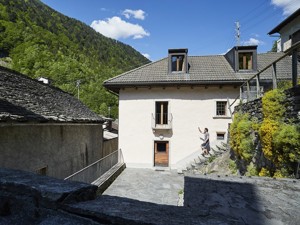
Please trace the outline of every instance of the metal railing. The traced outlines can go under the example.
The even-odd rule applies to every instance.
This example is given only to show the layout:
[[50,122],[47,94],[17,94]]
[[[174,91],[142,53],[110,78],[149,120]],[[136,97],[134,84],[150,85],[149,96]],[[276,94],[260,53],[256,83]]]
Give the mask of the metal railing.
[[100,177],[115,165],[119,163],[124,162],[122,153],[121,149],[119,149],[106,156],[95,162],[86,167],[67,177],[63,180],[78,181],[87,183],[91,183]]
[[297,83],[297,78],[298,74],[297,73],[298,53],[300,46],[300,42],[298,42],[293,45],[289,49],[285,51],[283,55],[274,61],[258,72],[253,76],[250,78],[240,86],[240,99],[242,102],[246,102],[262,97],[265,90],[263,88],[260,84],[261,83],[260,76],[269,69],[273,70],[272,71],[272,88],[275,89],[277,88],[278,84],[276,65],[277,63],[283,59],[292,55],[292,77],[291,77],[285,80],[291,80],[292,82],[292,86],[295,86]]
[[152,112],[151,116],[152,124],[152,129],[172,129],[172,125],[173,117],[171,113],[162,113],[164,114],[159,113],[153,114]]

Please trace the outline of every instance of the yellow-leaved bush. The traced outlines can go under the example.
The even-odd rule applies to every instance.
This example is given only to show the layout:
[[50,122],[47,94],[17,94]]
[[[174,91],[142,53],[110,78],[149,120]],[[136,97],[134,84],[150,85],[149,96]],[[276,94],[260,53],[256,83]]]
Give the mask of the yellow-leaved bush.
[[277,131],[279,122],[266,118],[268,119],[264,119],[261,125],[260,130],[260,136],[262,144],[262,150],[264,154],[264,155],[267,159],[272,161],[274,155],[273,140],[274,133]]
[[[246,161],[248,165],[246,175],[255,175],[277,177],[288,177],[293,175],[296,163],[300,160],[300,126],[284,120],[285,107],[284,103],[286,98],[284,92],[278,89],[276,89],[266,93],[262,99],[262,103],[263,121],[259,124],[255,118],[251,120],[248,114],[236,113],[232,124],[230,127],[230,145],[238,157]],[[258,131],[260,138],[263,153],[265,157],[269,162],[263,167],[259,167],[252,162],[251,161],[254,155],[254,147],[251,135],[251,131]]]

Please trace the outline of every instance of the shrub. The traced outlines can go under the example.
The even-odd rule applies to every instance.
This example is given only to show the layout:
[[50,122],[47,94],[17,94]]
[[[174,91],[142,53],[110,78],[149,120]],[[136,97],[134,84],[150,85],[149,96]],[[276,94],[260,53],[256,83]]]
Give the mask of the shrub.
[[238,168],[235,161],[233,160],[229,160],[229,165],[228,166],[232,174],[236,174],[238,170]]
[[275,121],[271,119],[264,119],[260,128],[260,134],[262,145],[262,150],[264,154],[264,155],[267,159],[272,160],[274,155],[273,142],[273,135],[276,131],[278,128],[278,122]]
[[280,178],[289,177],[289,174],[287,169],[283,168],[279,169],[277,169],[274,174],[273,177]]
[[274,90],[268,92],[263,96],[262,101],[262,107],[264,119],[269,119],[277,121],[282,119],[283,115],[284,115],[285,109],[284,105],[285,95],[283,91],[278,89],[274,89]]
[[[247,167],[246,175],[272,176],[277,177],[289,177],[294,171],[295,163],[300,160],[300,126],[294,125],[290,120],[288,124],[284,122],[284,114],[286,109],[284,104],[286,96],[285,95],[282,89],[283,89],[288,86],[288,83],[282,83],[282,88],[281,90],[277,89],[267,92],[262,99],[263,120],[261,124],[259,124],[256,118],[249,120],[249,115],[247,114],[236,113],[232,124],[230,128],[230,133],[231,137],[230,142],[231,149],[235,152],[239,159],[244,159],[246,163]],[[259,131],[263,154],[268,161],[267,166],[262,168],[257,167],[250,161],[254,155],[254,145],[250,133],[254,131]]]
[[300,158],[300,134],[299,129],[300,128],[295,125],[291,124],[281,123],[279,128],[274,134],[274,135],[273,139],[275,156],[274,161],[275,165],[280,168],[284,168],[288,171],[286,172],[292,173],[294,169],[294,163],[298,161]]
[[250,161],[253,156],[254,150],[254,146],[252,138],[253,124],[253,122],[249,119],[249,115],[247,114],[236,113],[234,119],[234,120],[230,127],[230,134],[231,136],[230,141],[230,145],[233,150],[237,155],[239,157],[247,161]]
[[258,174],[257,168],[256,167],[253,163],[252,161],[247,167],[247,171],[245,175],[248,176],[257,176]]
[[270,177],[270,173],[269,170],[264,167],[262,167],[259,173],[259,176]]

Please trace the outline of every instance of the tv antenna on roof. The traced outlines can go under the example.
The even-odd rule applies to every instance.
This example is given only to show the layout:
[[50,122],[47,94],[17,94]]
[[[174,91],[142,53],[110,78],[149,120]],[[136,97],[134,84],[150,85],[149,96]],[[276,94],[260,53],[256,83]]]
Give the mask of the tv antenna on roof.
[[236,42],[237,46],[240,46],[240,24],[237,20],[237,22],[235,22],[236,26]]

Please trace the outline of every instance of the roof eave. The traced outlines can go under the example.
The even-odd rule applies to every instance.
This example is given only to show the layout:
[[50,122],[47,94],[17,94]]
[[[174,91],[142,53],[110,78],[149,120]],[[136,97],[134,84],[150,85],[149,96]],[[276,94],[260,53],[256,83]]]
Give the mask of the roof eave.
[[279,32],[285,25],[289,23],[293,20],[298,16],[300,16],[300,8],[297,10],[292,14],[284,20],[269,32],[268,31],[268,35],[273,35],[271,34],[279,33]]
[[206,81],[181,81],[163,82],[165,81],[157,82],[146,82],[126,83],[113,83],[107,84],[109,83],[104,83],[103,86],[107,89],[116,93],[119,93],[120,88],[127,88],[148,87],[168,87],[189,86],[205,86],[226,85],[239,85],[243,83],[246,79],[240,79],[238,80],[226,80]]

